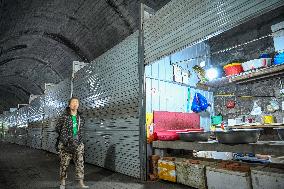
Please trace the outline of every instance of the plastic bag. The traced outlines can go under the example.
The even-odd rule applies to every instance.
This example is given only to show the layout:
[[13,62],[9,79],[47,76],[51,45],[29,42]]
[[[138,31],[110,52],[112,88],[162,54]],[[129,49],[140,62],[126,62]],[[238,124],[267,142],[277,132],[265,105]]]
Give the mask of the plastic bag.
[[252,110],[250,114],[253,115],[261,115],[262,113],[261,107],[259,105],[258,107],[257,101],[254,101],[253,109]]
[[207,99],[202,95],[199,93],[197,93],[198,99],[199,97],[200,107],[202,111],[205,111],[207,109],[208,105]]
[[192,104],[191,110],[194,112],[198,113],[202,111],[205,111],[207,109],[208,105],[207,99],[202,95],[199,93],[195,93],[194,98]]

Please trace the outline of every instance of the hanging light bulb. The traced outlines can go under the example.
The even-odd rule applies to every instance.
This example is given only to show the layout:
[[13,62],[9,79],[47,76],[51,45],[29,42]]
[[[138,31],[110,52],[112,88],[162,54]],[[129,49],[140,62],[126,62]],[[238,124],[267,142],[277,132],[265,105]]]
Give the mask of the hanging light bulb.
[[207,70],[206,71],[206,76],[210,81],[217,78],[218,76],[218,70],[215,68],[211,68]]

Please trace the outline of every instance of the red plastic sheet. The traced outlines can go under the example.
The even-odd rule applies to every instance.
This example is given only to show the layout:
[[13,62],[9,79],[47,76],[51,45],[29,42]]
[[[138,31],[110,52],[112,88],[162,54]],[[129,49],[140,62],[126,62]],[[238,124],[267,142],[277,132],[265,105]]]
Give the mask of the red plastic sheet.
[[169,130],[178,130],[189,129],[191,128],[196,129],[200,128],[200,115],[196,113],[186,113],[176,112],[158,111],[154,111],[154,114],[153,121],[155,125],[154,128],[154,132],[164,131]]

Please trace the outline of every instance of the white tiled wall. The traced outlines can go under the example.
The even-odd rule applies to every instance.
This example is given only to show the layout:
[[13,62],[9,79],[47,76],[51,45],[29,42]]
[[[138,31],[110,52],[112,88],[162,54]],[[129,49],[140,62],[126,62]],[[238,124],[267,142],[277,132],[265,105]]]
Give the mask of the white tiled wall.
[[[152,64],[145,67],[146,85],[146,112],[159,111],[184,112],[191,112],[191,106],[193,98],[195,93],[198,92],[205,96],[208,101],[212,106],[207,109],[207,112],[200,113],[201,119],[201,126],[207,130],[209,130],[211,121],[210,114],[213,114],[213,93],[211,92],[194,89],[198,81],[198,77],[192,69],[193,66],[198,64],[202,61],[208,61],[205,54],[208,54],[208,47],[205,43],[201,43],[194,46],[183,50],[172,55],[164,58],[157,61]],[[183,68],[188,70],[191,72],[191,76],[188,82],[188,85],[184,85],[173,82],[173,69],[172,64],[177,64]],[[188,92],[190,94],[190,98],[188,101]]]

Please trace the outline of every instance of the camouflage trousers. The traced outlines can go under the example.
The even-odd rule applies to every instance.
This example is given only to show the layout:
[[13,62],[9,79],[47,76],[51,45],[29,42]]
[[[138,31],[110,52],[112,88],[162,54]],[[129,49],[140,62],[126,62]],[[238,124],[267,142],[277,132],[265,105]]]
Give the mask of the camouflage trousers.
[[58,150],[59,148],[60,166],[60,179],[66,179],[67,177],[67,169],[69,165],[71,159],[73,159],[75,166],[76,176],[76,180],[84,179],[84,157],[83,159],[84,151],[84,145],[83,143],[78,146],[76,150],[72,153],[66,152],[62,143],[60,142],[59,141]]

